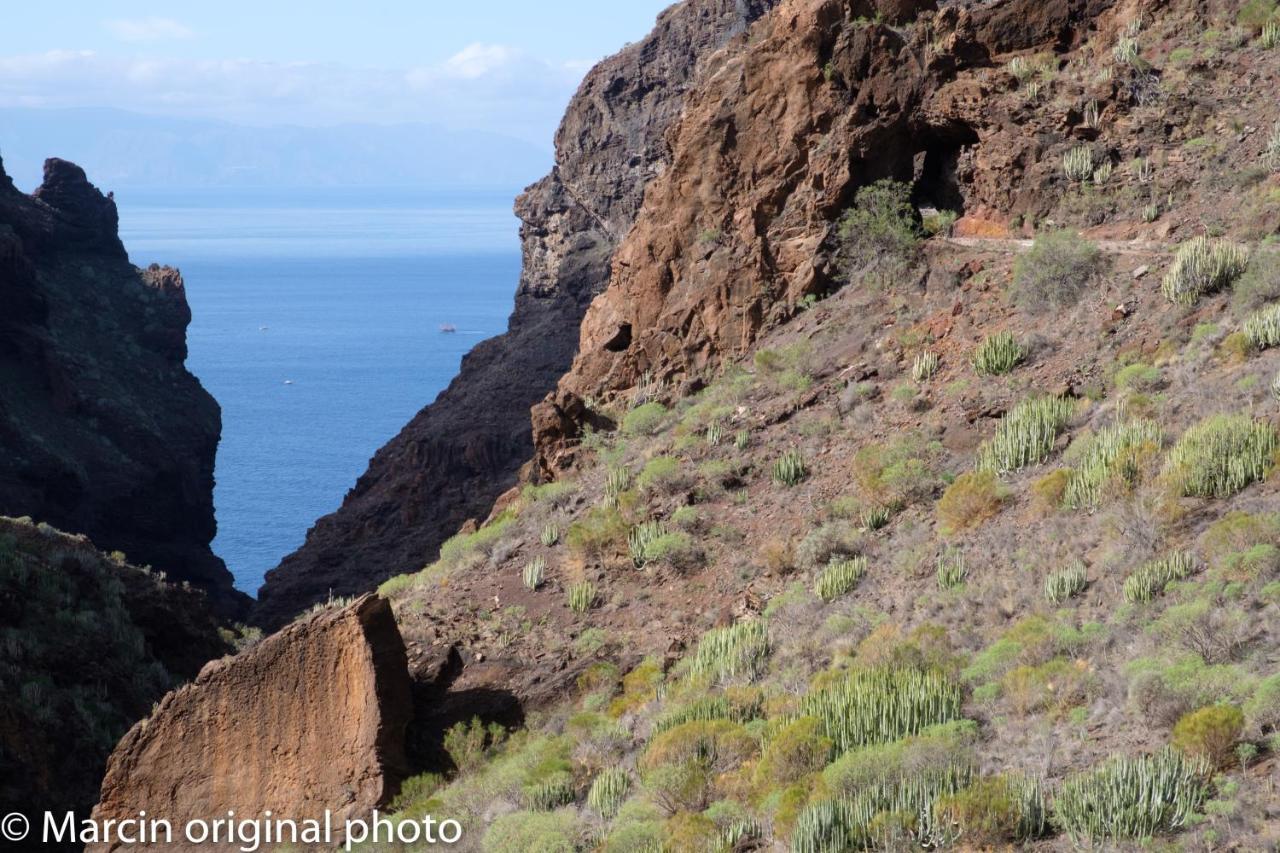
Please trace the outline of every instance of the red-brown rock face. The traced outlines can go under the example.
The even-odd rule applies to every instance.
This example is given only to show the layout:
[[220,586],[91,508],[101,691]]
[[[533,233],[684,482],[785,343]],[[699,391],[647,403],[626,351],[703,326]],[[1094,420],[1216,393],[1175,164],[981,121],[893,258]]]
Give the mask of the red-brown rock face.
[[[232,810],[243,817],[261,817],[266,810],[294,820],[321,819],[328,809],[339,829],[347,818],[364,817],[394,796],[405,773],[404,740],[412,709],[405,649],[387,600],[367,595],[345,608],[327,610],[293,624],[240,655],[207,665],[194,682],[169,694],[148,719],[133,727],[110,758],[95,819],[135,817],[139,809],[171,821],[176,828],[193,819],[208,820]],[[236,849],[201,844],[191,850]],[[129,850],[116,844],[90,850]]]
[[662,13],[652,34],[591,70],[567,111],[558,134],[555,170],[516,200],[516,211],[522,221],[523,269],[507,334],[483,342],[464,358],[456,381],[376,454],[337,512],[318,520],[304,545],[268,574],[259,599],[257,621],[272,627],[329,593],[350,594],[366,590],[390,576],[421,568],[466,519],[486,516],[495,499],[516,482],[518,469],[534,455],[528,409],[544,397],[569,367],[577,347],[579,324],[589,302],[608,282],[610,257],[640,210],[644,187],[665,168],[670,156],[663,135],[680,113],[683,95],[714,51],[742,33],[777,0],[687,0]]
[[116,204],[92,186],[79,166],[55,159],[47,161],[43,185],[30,197],[16,190],[0,168],[0,376],[0,515],[30,516],[64,530],[88,535],[101,549],[125,551],[129,558],[205,589],[224,615],[241,615],[246,598],[233,590],[230,573],[208,546],[216,531],[212,498],[214,459],[222,425],[218,404],[185,368],[187,327],[191,318],[182,278],[176,270],[154,266],[144,271],[132,266],[118,238]]
[[[609,287],[594,301],[583,320],[578,357],[556,391],[534,409],[533,422],[541,469],[552,474],[569,463],[588,399],[605,400],[629,388],[646,372],[659,381],[677,382],[695,378],[747,350],[766,325],[790,312],[800,298],[832,287],[831,240],[834,222],[860,187],[883,177],[914,180],[926,203],[1017,211],[1032,202],[1010,199],[1009,162],[1036,145],[1034,132],[1016,131],[1017,115],[982,115],[984,80],[972,72],[992,69],[996,53],[1058,43],[1071,36],[1073,26],[1109,4],[1082,0],[1051,5],[1027,0],[971,8],[950,4],[923,25],[903,31],[866,21],[869,4],[844,0],[789,0],[753,27],[750,45],[719,52],[685,101],[683,116],[668,132],[672,166],[649,185],[636,223],[615,252]],[[901,20],[931,4],[886,5]]]

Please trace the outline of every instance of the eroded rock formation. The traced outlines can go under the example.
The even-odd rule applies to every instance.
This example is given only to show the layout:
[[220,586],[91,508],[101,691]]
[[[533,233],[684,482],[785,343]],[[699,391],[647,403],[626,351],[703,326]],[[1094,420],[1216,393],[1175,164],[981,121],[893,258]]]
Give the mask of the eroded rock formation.
[[208,547],[216,531],[212,499],[214,459],[222,425],[219,406],[185,367],[185,332],[191,318],[179,272],[156,266],[142,271],[131,264],[117,234],[115,202],[94,188],[77,165],[53,158],[45,164],[44,182],[30,197],[18,191],[0,167],[0,415],[0,515],[29,516],[70,532],[87,534],[101,549],[124,551],[134,563],[149,565],[208,590],[213,603],[227,616],[242,612],[245,598],[233,590],[231,574]]
[[515,204],[522,226],[523,271],[507,333],[478,345],[463,361],[458,378],[379,452],[336,512],[317,521],[303,546],[267,575],[256,614],[269,627],[330,594],[347,594],[366,590],[389,576],[411,571],[434,559],[437,549],[466,519],[487,514],[495,499],[515,483],[518,471],[533,455],[528,409],[545,396],[572,362],[578,339],[577,329],[588,304],[606,285],[613,250],[629,229],[641,205],[644,189],[670,162],[665,132],[681,111],[683,95],[713,52],[742,34],[776,0],[687,0],[662,13],[652,34],[591,70],[571,104],[558,133],[556,165],[551,174],[525,192]]
[[933,14],[931,2],[886,5],[898,20],[929,13],[929,25],[902,30],[867,20],[875,4],[834,0],[791,0],[754,27],[749,48],[722,51],[686,99],[682,118],[668,131],[672,165],[649,186],[634,225],[615,253],[609,286],[591,305],[582,323],[579,351],[572,368],[533,415],[540,468],[550,475],[570,464],[589,399],[606,400],[634,386],[645,373],[658,383],[694,382],[723,362],[746,352],[763,329],[792,312],[799,299],[834,287],[830,242],[835,222],[860,187],[886,176],[914,182],[923,202],[964,209],[988,207],[1017,213],[1034,206],[1033,200],[1010,198],[1012,166],[1037,160],[1026,154],[1038,144],[1021,116],[985,113],[984,87],[1003,84],[1004,72],[978,77],[975,69],[991,70],[994,56],[1070,38],[1076,24],[1110,5],[1102,0],[1046,4],[1024,0],[999,5],[950,4]]
[[[260,816],[266,811],[295,820],[322,819],[327,809],[339,828],[349,816],[363,818],[393,797],[406,773],[405,732],[412,715],[411,691],[404,645],[387,600],[369,594],[343,608],[330,608],[293,624],[240,655],[208,664],[194,682],[167,695],[150,717],[134,727],[118,745],[109,762],[96,819],[133,817],[142,809],[181,825],[186,821],[224,815],[229,808],[241,815]],[[218,845],[197,845],[192,850],[218,850]],[[128,850],[119,845],[89,849]]]

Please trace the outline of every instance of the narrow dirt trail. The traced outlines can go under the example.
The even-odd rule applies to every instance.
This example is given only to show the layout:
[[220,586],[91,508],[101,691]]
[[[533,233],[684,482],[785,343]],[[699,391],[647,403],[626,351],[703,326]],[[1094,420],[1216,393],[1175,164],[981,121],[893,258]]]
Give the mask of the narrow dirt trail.
[[[965,248],[1006,253],[1020,254],[1030,250],[1034,244],[1032,239],[965,237],[946,237],[942,240],[947,244]],[[1102,240],[1093,242],[1102,251],[1109,254],[1126,255],[1172,255],[1176,248],[1176,244],[1137,240],[1131,241]]]

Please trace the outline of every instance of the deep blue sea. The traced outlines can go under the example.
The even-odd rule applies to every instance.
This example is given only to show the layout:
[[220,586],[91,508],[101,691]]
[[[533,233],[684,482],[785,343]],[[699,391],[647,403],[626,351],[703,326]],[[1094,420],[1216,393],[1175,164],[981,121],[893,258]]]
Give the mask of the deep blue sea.
[[[182,192],[117,192],[122,236],[134,264],[164,263],[181,268],[194,318],[189,331],[189,368],[222,405],[223,433],[217,459],[215,500],[219,532],[212,546],[231,568],[239,588],[254,595],[266,571],[298,546],[317,517],[335,510],[374,452],[451,381],[463,354],[479,341],[505,330],[519,271],[518,223],[511,211],[513,192],[445,195],[394,190],[229,193],[205,190]],[[456,326],[456,333],[442,333],[441,324]]]

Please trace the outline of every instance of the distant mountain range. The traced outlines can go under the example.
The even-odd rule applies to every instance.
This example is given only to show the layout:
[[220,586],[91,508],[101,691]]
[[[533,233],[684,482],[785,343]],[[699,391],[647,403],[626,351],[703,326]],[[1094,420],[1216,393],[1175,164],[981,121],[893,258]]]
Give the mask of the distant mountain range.
[[547,172],[553,153],[512,137],[476,131],[458,131],[425,124],[255,127],[212,121],[153,116],[108,109],[73,109],[57,110],[0,108],[0,155],[18,186],[29,191],[39,184],[43,159],[54,155],[81,164],[103,189],[178,187],[316,187],[395,186],[433,188],[513,188],[528,184]]

